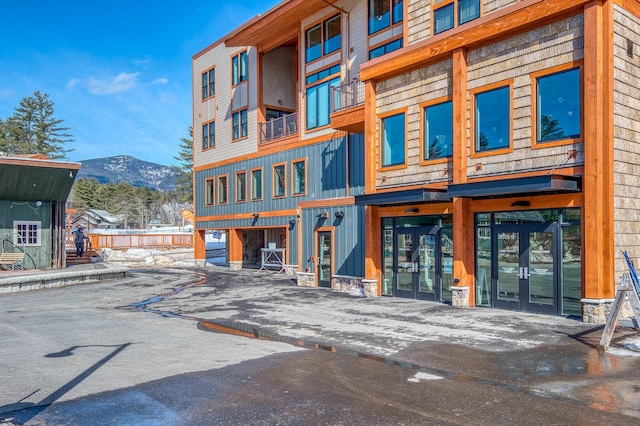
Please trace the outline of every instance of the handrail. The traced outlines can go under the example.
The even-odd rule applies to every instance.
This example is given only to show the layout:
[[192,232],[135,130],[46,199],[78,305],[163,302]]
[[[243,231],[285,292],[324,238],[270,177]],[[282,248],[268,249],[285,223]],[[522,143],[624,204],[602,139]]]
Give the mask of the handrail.
[[265,123],[259,123],[260,143],[268,142],[277,139],[298,134],[298,116],[297,112],[292,112],[294,113],[283,115],[283,116],[269,121]]
[[8,243],[16,249],[25,254],[25,256],[29,258],[31,260],[33,267],[33,269],[36,269],[36,266],[35,261],[30,254],[25,251],[25,250],[14,243],[12,241],[5,238],[2,242],[3,244],[2,248],[3,248],[2,252],[6,252],[6,243]]
[[351,82],[332,88],[331,105],[331,113],[337,112],[358,106],[359,105],[364,104],[364,97],[365,92],[364,87],[364,83],[357,79],[351,80]]

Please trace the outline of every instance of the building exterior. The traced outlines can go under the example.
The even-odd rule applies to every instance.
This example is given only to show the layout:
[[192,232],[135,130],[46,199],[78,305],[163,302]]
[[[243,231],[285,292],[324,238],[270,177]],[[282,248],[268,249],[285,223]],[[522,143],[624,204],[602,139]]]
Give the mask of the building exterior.
[[421,299],[555,315],[580,316],[587,322],[603,322],[621,274],[626,270],[621,251],[640,258],[638,178],[640,174],[640,92],[634,89],[640,75],[640,2],[627,0],[286,0],[193,56],[194,160],[196,259],[204,262],[204,233],[211,228],[228,231],[228,255],[231,268],[258,262],[267,244],[283,249],[287,269],[297,273],[299,284],[348,290],[361,286],[367,294]]
[[65,162],[48,160],[43,156],[19,157],[0,156],[0,227],[1,241],[0,252],[26,253],[23,265],[25,269],[44,269],[64,267],[66,259],[65,244],[65,204],[80,167],[80,163]]

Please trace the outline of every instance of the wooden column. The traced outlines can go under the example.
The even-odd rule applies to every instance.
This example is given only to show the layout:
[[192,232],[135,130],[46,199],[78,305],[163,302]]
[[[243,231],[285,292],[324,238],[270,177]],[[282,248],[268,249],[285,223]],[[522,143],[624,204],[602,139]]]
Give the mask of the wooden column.
[[615,285],[614,268],[614,234],[613,157],[613,0],[587,2],[584,9],[584,94],[583,98],[584,148],[585,161],[583,183],[584,200],[583,221],[583,263],[584,297],[592,299],[613,298]]
[[[382,238],[380,218],[378,214],[378,207],[374,206],[367,206],[365,212],[365,278],[372,280],[381,278],[381,246]],[[378,294],[380,294],[381,288],[379,281],[378,286]]]
[[243,232],[242,229],[229,229],[228,234],[227,240],[228,250],[229,262],[242,262],[243,258],[242,241]]
[[[454,286],[469,287],[469,306],[475,306],[474,251],[474,219],[471,210],[471,201],[466,198],[454,198],[453,203],[453,268]],[[458,184],[467,182],[467,160],[468,156],[467,123],[467,54],[466,49],[456,49],[453,54],[453,183]]]
[[194,260],[199,261],[206,262],[206,253],[205,230],[200,230],[198,229],[194,231],[194,242],[193,240],[194,248]]
[[377,122],[375,82],[370,80],[365,82],[365,111],[364,134],[365,155],[366,155],[364,167],[365,179],[365,194],[376,193],[376,175],[377,165],[376,160],[377,156],[376,131]]

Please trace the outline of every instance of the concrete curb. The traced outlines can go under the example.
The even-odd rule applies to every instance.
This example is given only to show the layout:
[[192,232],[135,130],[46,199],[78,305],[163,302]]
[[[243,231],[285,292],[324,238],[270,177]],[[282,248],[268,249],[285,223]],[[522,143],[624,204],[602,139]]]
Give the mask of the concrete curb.
[[0,293],[13,293],[17,292],[69,286],[73,285],[95,283],[101,281],[124,277],[129,270],[129,268],[118,266],[111,266],[103,264],[106,267],[98,269],[70,271],[68,270],[52,271],[40,274],[13,276],[4,278],[0,278]]

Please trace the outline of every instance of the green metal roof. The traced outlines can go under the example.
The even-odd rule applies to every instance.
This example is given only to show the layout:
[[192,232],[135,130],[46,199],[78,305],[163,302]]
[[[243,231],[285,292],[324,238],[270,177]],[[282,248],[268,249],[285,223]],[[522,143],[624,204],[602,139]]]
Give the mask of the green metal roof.
[[0,157],[0,200],[19,201],[66,201],[80,166],[80,163],[64,162],[31,158],[13,157]]

